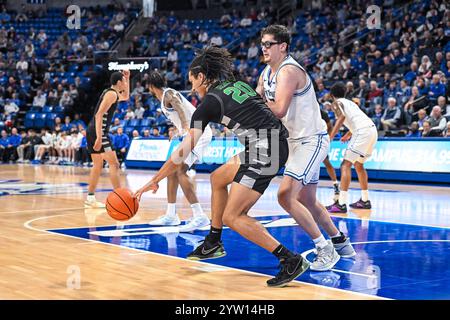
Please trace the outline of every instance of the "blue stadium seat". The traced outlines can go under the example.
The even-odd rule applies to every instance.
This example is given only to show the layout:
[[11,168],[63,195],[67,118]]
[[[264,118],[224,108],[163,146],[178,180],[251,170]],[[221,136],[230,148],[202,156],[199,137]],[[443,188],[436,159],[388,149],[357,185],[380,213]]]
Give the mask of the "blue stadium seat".
[[44,108],[42,110],[43,113],[49,113],[53,112],[53,107],[51,106],[44,106]]
[[135,127],[140,126],[140,120],[138,119],[132,119],[130,120],[129,121],[128,126]]
[[40,128],[44,127],[46,122],[46,118],[47,114],[43,113],[37,113],[35,118],[34,125],[35,127]]
[[154,122],[154,118],[145,118],[147,119],[142,119],[140,123],[140,126],[143,127],[148,127],[152,126]]
[[32,112],[27,112],[27,115],[26,113],[24,124],[26,128],[33,128],[34,126],[34,122],[36,115],[36,113]]
[[132,132],[134,129],[134,127],[130,127],[126,126],[128,127],[124,127],[124,133],[128,135],[129,136],[131,136]]

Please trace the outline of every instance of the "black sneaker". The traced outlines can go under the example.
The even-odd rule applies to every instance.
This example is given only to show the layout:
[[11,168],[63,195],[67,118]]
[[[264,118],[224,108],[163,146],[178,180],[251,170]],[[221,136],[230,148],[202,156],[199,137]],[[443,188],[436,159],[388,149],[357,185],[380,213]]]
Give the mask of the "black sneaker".
[[370,200],[366,201],[364,201],[361,199],[356,202],[349,205],[351,208],[358,209],[371,209],[371,204]]
[[212,244],[206,241],[203,241],[203,243],[197,247],[194,251],[188,254],[187,259],[190,260],[201,260],[218,258],[222,257],[226,255],[226,251],[224,250],[223,243],[220,241],[214,244]]
[[273,278],[267,281],[267,285],[270,287],[283,287],[289,282],[293,280],[305,272],[309,267],[310,263],[299,254],[280,262],[281,269],[277,275]]

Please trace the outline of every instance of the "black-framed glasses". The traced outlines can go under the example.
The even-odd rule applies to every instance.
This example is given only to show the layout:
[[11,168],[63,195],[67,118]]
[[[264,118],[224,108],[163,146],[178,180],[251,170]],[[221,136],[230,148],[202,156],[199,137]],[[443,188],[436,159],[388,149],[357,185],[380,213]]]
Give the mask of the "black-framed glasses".
[[276,42],[266,41],[265,42],[261,42],[261,47],[264,47],[268,49],[272,47],[271,46],[275,45],[276,44],[280,44],[280,42]]

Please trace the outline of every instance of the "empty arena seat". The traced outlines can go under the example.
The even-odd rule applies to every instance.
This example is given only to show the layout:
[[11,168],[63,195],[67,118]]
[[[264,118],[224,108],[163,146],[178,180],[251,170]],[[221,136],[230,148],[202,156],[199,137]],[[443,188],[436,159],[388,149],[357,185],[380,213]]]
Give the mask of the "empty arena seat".
[[128,127],[124,127],[124,133],[129,136],[131,136],[132,132],[134,129],[134,127],[130,127],[126,126]]
[[43,113],[37,113],[34,122],[34,126],[38,128],[41,128],[45,126],[46,118],[47,114]]
[[44,106],[42,110],[43,113],[49,113],[53,112],[53,107],[51,106]]
[[140,126],[140,119],[130,119],[128,125],[128,126],[135,127]]
[[26,128],[30,128],[34,127],[34,122],[36,115],[36,113],[32,112],[28,112],[25,117],[25,119],[24,124]]

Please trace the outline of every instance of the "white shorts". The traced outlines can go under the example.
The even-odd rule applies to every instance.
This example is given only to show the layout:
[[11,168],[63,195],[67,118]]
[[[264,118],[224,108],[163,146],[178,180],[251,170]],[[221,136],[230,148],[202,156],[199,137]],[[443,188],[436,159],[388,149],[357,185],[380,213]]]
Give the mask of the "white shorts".
[[371,155],[378,138],[377,130],[375,126],[360,129],[353,133],[348,146],[344,155],[344,159],[354,164],[356,162],[364,163]]
[[210,143],[212,139],[212,131],[209,125],[207,126],[206,126],[204,131],[198,142],[195,147],[184,161],[185,164],[190,168],[192,167],[194,163],[202,161],[202,157]]
[[320,166],[323,161],[328,155],[330,142],[328,134],[322,134],[296,140],[288,140],[289,148],[289,157],[285,169],[284,174],[293,178],[298,181],[301,181],[303,185],[312,184],[317,184],[319,180],[320,170]]

